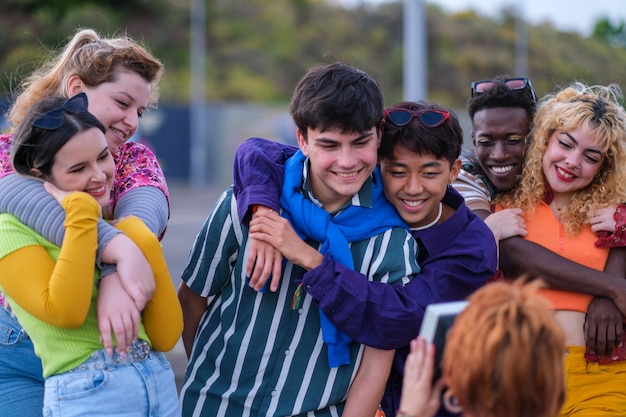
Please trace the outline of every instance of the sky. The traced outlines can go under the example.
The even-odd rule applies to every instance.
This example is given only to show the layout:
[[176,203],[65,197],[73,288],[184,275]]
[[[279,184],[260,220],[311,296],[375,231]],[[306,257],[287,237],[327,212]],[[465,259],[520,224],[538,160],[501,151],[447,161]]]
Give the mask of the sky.
[[[577,31],[583,35],[587,36],[591,34],[594,24],[599,18],[608,17],[613,24],[617,24],[620,20],[626,22],[626,2],[621,0],[483,0],[425,0],[425,2],[440,5],[445,12],[457,12],[472,9],[481,15],[497,17],[502,7],[521,3],[524,16],[527,21],[533,24],[539,24],[546,21],[551,22],[555,28],[565,31]],[[391,0],[340,0],[342,4],[377,3]]]

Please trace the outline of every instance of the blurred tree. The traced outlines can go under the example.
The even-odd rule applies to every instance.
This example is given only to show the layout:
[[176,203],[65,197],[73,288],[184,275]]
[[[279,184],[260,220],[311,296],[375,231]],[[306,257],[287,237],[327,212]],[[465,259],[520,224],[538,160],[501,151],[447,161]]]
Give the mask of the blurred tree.
[[591,37],[607,44],[623,48],[626,48],[626,30],[624,21],[621,21],[613,25],[607,16],[598,20],[595,24]]
[[[403,60],[403,2],[399,0],[376,4],[359,1],[355,7],[345,7],[336,1],[324,0],[207,0],[206,98],[211,101],[242,101],[287,103],[297,81],[310,66],[334,59],[352,63],[373,75],[381,83],[388,105],[402,99]],[[162,103],[187,104],[191,89],[189,71],[189,2],[173,0],[0,0],[0,96],[11,94],[24,75],[29,73],[48,52],[57,50],[78,27],[91,27],[107,37],[127,33],[144,44],[165,63],[165,73],[160,86]],[[488,18],[471,11],[451,14],[427,2],[429,98],[451,107],[465,107],[471,81],[503,74],[514,75],[515,33],[511,10],[503,8],[499,18]],[[543,96],[557,85],[577,80],[595,84],[622,82],[622,69],[626,67],[626,51],[624,40],[624,23],[613,24],[607,19],[600,19],[592,37],[586,38],[577,33],[559,32],[548,23],[528,26],[529,72],[538,93]]]

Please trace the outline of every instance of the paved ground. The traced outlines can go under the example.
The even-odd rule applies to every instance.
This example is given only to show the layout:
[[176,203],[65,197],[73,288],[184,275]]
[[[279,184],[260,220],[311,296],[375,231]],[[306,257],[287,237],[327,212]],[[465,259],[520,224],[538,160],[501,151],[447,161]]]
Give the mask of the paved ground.
[[[188,253],[198,231],[223,189],[216,187],[208,187],[197,189],[193,189],[186,185],[169,184],[170,190],[171,214],[166,234],[162,242],[165,255],[175,286],[178,287],[180,280],[180,276],[185,266]],[[177,384],[180,390],[186,368],[187,360],[181,340],[172,351],[167,353],[168,358],[172,364],[176,376]]]

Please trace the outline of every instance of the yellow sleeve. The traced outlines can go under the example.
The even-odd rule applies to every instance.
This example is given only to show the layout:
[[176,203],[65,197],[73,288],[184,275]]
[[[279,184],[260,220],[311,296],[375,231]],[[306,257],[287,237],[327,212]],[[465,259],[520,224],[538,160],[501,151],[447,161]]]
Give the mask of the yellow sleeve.
[[117,222],[116,227],[127,235],[140,249],[151,266],[155,280],[155,290],[153,295],[142,312],[142,321],[152,344],[153,349],[160,351],[168,351],[172,349],[180,338],[183,327],[183,321],[182,310],[162,250],[161,245],[157,238],[142,221],[131,215]]
[[0,260],[0,284],[7,295],[24,309],[37,318],[58,327],[69,328],[80,326],[85,320],[91,301],[94,281],[95,256],[97,245],[97,224],[100,208],[93,198],[83,193],[72,193],[64,200],[62,205],[66,211],[65,236],[57,261],[53,259],[44,247],[38,245],[26,246],[11,253]]

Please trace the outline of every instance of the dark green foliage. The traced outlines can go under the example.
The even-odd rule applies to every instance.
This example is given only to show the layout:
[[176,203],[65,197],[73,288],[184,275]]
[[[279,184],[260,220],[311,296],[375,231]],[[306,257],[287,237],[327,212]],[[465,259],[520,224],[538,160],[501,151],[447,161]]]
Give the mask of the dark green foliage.
[[[388,104],[402,99],[403,15],[402,0],[374,6],[364,3],[354,8],[341,7],[337,1],[311,0],[206,0],[206,98],[211,101],[243,101],[287,103],[300,76],[312,65],[334,59],[349,62],[372,74],[382,85]],[[125,33],[142,42],[164,62],[166,70],[161,85],[161,102],[186,103],[189,99],[190,1],[165,0],[4,0],[0,4],[0,96],[7,95],[48,51],[62,45],[77,27],[91,27],[106,35]],[[427,14],[429,89],[429,99],[453,107],[464,107],[471,81],[501,74],[515,75],[515,17],[514,10],[502,9],[500,19],[492,20],[472,12],[446,14],[437,6],[428,6]],[[623,83],[622,72],[626,65],[626,36],[623,22],[614,25],[606,18],[597,22],[593,35],[586,38],[577,33],[558,32],[548,23],[528,27],[529,73],[540,96],[558,86],[578,79],[590,84]]]

